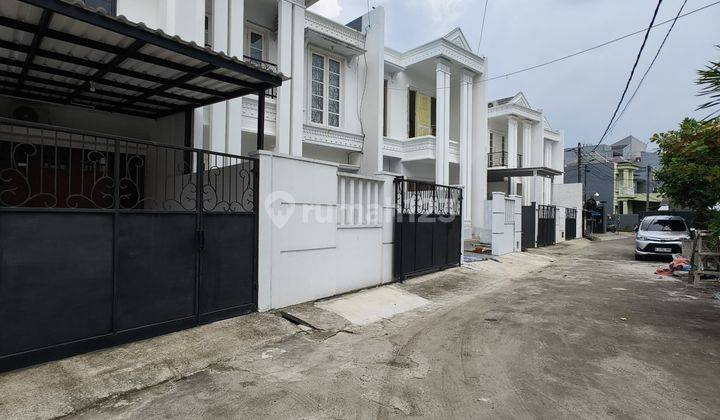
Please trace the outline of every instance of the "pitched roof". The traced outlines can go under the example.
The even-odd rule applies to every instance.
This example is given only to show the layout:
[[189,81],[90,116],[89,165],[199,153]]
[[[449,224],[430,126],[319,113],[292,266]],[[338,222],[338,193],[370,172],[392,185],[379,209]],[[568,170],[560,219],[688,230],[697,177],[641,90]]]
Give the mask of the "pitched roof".
[[457,27],[443,37],[445,39],[459,46],[468,51],[472,52],[472,49],[462,31],[459,27]]
[[527,100],[525,96],[522,92],[518,92],[517,94],[511,97],[502,98],[494,101],[490,102],[488,106],[490,108],[504,105],[510,103],[515,103],[521,106],[526,108],[530,108],[529,102]]

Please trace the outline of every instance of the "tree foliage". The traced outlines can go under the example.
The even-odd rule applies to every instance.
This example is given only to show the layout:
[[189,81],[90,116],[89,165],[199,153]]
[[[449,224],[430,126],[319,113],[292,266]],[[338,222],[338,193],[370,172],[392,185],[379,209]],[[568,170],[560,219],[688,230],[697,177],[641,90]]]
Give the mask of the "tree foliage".
[[698,221],[707,227],[720,233],[720,213],[715,209],[720,201],[720,118],[702,123],[692,119],[685,119],[678,130],[655,134],[652,139],[660,148],[661,168],[654,173],[660,184],[659,191],[674,203],[697,211]]
[[[703,86],[702,87],[699,93],[702,96],[709,96],[709,101],[701,105],[698,109],[709,109],[717,107],[720,107],[720,61],[712,62],[703,69],[698,71],[699,77],[696,84]],[[711,116],[716,114],[714,111]]]
[[660,147],[660,159],[662,166],[655,174],[660,184],[659,191],[676,204],[690,208],[697,213],[697,220],[702,227],[709,229],[716,238],[720,237],[720,119],[717,115],[720,107],[720,61],[715,61],[698,71],[699,77],[696,83],[701,86],[700,96],[708,96],[710,100],[697,109],[712,109],[713,111],[703,122],[688,118],[681,123],[678,130],[655,134],[652,139]]

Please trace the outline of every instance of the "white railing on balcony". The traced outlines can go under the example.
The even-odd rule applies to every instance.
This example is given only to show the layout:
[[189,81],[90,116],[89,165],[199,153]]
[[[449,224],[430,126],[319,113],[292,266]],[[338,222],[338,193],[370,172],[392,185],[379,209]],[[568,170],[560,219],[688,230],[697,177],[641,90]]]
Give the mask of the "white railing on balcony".
[[338,215],[337,219],[339,227],[378,227],[382,226],[382,216],[384,195],[382,190],[384,181],[376,178],[362,176],[350,174],[338,174]]

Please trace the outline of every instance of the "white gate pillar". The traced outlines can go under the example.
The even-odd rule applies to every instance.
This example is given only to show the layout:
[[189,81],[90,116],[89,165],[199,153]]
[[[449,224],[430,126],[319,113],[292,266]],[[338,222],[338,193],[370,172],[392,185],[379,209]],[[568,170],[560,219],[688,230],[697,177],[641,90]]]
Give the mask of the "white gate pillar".
[[[460,98],[460,129],[459,150],[460,154],[459,163],[459,184],[464,187],[463,208],[462,207],[463,219],[463,224],[471,219],[472,183],[472,171],[469,163],[469,159],[472,155],[473,131],[473,96],[472,92],[473,74],[464,70],[461,77]],[[464,235],[465,238],[470,235]]]

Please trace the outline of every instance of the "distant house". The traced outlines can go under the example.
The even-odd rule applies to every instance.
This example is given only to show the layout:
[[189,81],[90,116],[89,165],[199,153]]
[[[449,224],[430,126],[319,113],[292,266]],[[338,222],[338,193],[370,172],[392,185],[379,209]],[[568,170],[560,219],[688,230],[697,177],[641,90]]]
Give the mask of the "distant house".
[[645,210],[648,190],[650,194],[650,209],[656,209],[664,199],[657,193],[658,184],[651,174],[649,181],[647,167],[651,168],[651,173],[660,167],[659,156],[657,152],[647,151],[647,144],[633,136],[629,136],[612,144],[601,144],[597,148],[593,145],[580,146],[581,159],[580,178],[578,176],[578,148],[565,148],[565,182],[577,182],[578,178],[585,185],[585,199],[593,197],[597,200],[604,202],[608,213],[621,214],[634,214]]
[[621,157],[631,161],[638,159],[641,157],[642,152],[646,152],[647,148],[647,144],[633,136],[628,136],[614,143],[610,146],[613,153],[613,157]]

